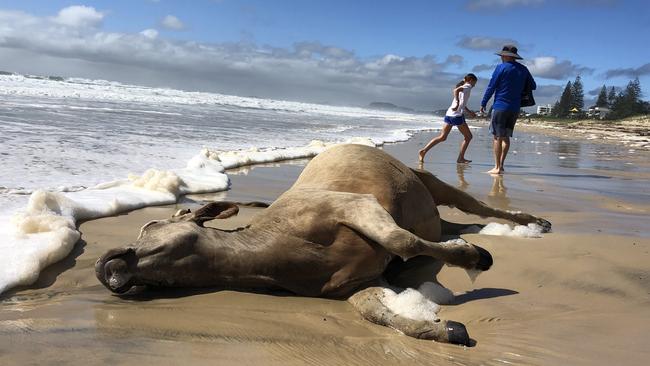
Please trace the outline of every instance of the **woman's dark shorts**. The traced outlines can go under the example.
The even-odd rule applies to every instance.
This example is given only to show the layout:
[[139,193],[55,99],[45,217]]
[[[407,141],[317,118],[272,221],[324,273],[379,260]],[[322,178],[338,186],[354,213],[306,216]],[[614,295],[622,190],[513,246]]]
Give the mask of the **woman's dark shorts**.
[[492,113],[491,123],[488,131],[497,137],[511,137],[513,134],[514,127],[518,116],[518,112],[503,110],[493,110]]
[[453,126],[458,126],[463,124],[466,123],[464,116],[453,117],[449,116],[445,116],[444,118],[444,122]]

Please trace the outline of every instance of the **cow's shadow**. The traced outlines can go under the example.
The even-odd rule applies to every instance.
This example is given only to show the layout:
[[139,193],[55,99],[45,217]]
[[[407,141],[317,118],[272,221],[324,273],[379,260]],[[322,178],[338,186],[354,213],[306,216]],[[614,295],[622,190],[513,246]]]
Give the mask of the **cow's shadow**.
[[498,288],[482,288],[478,289],[475,289],[465,293],[455,296],[453,301],[448,305],[460,305],[472,301],[506,296],[515,295],[519,293],[518,291],[508,289]]

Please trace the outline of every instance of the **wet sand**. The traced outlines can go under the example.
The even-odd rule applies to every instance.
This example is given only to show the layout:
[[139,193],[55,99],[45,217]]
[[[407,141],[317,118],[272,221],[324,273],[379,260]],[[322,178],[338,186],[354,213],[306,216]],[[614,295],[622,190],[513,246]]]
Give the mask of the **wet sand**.
[[601,142],[624,145],[631,149],[635,149],[650,150],[650,115],[643,115],[617,120],[573,119],[523,118],[519,126],[532,131],[538,131],[543,130],[543,133],[564,136],[568,134],[592,140],[600,140]]
[[[573,137],[563,138],[517,131],[506,166],[507,174],[499,178],[482,173],[491,168],[490,139],[485,128],[474,130],[475,138],[466,155],[475,162],[467,166],[454,164],[459,142],[458,132],[428,153],[424,168],[491,205],[506,209],[527,211],[551,220],[554,232],[536,239],[468,234],[462,237],[491,251],[496,264],[472,284],[464,270],[445,266],[437,278],[458,295],[455,304],[444,306],[439,316],[465,323],[475,344],[472,348],[412,339],[387,328],[367,323],[344,301],[205,289],[157,291],[143,299],[126,299],[111,295],[94,277],[94,261],[108,249],[132,242],[145,222],[169,216],[180,207],[197,207],[202,200],[272,201],[292,184],[307,161],[243,169],[232,175],[232,191],[190,197],[177,205],[149,208],[81,224],[82,240],[67,259],[45,270],[36,285],[7,292],[0,297],[0,365],[85,364],[143,364],[296,365],[449,364],[472,365],[509,364],[542,365],[646,365],[650,353],[650,240],[647,225],[650,208],[650,153]],[[409,166],[417,166],[417,150],[435,134],[422,132],[406,143],[383,146]],[[243,225],[261,209],[244,208],[238,217],[211,223],[229,228]],[[442,216],[450,221],[485,223],[500,220],[483,219],[445,208]]]

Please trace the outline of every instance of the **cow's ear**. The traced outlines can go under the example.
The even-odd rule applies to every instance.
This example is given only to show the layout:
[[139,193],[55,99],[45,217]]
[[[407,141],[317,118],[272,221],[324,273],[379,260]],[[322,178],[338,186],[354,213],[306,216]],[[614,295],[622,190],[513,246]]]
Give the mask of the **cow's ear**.
[[212,202],[203,206],[196,211],[193,216],[191,220],[197,223],[198,225],[203,226],[203,223],[215,219],[224,219],[238,214],[239,209],[236,203],[230,202],[220,201],[222,202]]
[[172,218],[177,218],[188,214],[192,212],[191,211],[189,208],[184,208],[186,209],[180,209],[175,213],[172,216]]

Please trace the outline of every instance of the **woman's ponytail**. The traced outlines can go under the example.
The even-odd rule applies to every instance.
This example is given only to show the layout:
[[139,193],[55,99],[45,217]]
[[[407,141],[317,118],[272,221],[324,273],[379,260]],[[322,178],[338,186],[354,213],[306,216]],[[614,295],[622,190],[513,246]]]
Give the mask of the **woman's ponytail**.
[[477,78],[476,75],[472,73],[468,73],[464,78],[464,81],[475,80],[476,82]]

